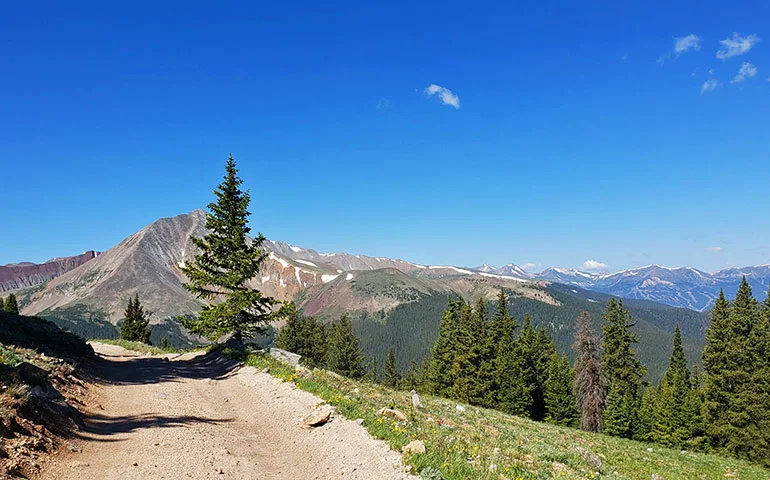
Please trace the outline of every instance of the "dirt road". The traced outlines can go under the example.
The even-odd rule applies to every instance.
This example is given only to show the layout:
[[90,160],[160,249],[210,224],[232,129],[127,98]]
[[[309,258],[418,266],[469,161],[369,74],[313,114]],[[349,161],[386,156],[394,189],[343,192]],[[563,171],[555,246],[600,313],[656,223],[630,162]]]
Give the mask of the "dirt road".
[[324,479],[366,479],[379,480],[417,478],[404,473],[399,453],[390,451],[386,443],[371,438],[362,426],[338,416],[324,426],[308,430],[301,428],[299,422],[321,402],[317,397],[249,367],[241,367],[216,355],[187,354],[180,356],[141,356],[112,345],[94,344],[95,349],[103,359],[96,371],[100,384],[95,390],[95,402],[86,418],[86,429],[81,434],[82,439],[71,442],[74,451],[56,457],[43,471],[41,478],[60,479]]

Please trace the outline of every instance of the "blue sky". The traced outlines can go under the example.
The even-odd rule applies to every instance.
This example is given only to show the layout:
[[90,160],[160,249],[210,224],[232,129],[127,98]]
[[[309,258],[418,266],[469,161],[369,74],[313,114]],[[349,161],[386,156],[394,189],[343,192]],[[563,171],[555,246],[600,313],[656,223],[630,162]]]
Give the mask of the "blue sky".
[[227,153],[234,153],[253,198],[252,227],[270,237],[322,251],[343,251],[401,258],[421,263],[465,265],[519,263],[536,270],[552,265],[578,267],[591,260],[611,271],[651,263],[694,266],[706,270],[770,262],[768,199],[770,175],[770,5],[765,2],[698,2],[485,3],[425,4],[386,2],[379,6],[285,2],[212,2],[171,5],[167,2],[6,4],[0,20],[0,145],[3,228],[0,238],[0,264],[25,260],[40,261],[89,249],[105,250],[154,219],[205,207],[220,179]]

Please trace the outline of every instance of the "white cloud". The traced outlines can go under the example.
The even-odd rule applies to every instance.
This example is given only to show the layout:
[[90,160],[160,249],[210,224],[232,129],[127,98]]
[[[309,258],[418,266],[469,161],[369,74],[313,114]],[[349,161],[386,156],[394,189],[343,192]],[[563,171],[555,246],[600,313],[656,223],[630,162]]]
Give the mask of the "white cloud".
[[743,82],[747,78],[751,78],[757,75],[757,68],[752,64],[748,62],[744,62],[741,67],[738,73],[730,82],[734,84]]
[[583,263],[582,268],[586,270],[599,270],[608,268],[608,265],[598,261],[594,260],[587,260]]
[[662,55],[656,60],[660,65],[672,57],[678,57],[681,55],[690,51],[696,51],[701,49],[701,38],[694,34],[690,34],[683,37],[674,37],[674,45],[673,50]]
[[680,55],[687,52],[692,50],[695,51],[700,50],[701,46],[701,40],[698,36],[693,34],[690,34],[684,37],[679,37],[675,38],[674,51],[676,55]]
[[710,246],[712,247],[707,247],[706,250],[708,252],[721,252],[723,249],[723,247],[715,246]]
[[531,262],[527,262],[523,264],[522,263],[521,268],[526,271],[530,271],[534,269],[537,269],[540,265],[541,264],[536,264]]
[[720,83],[716,79],[712,78],[710,78],[703,83],[701,89],[701,94],[712,91],[719,87]]
[[723,60],[748,53],[754,45],[756,45],[761,39],[754,34],[746,36],[743,36],[736,32],[734,32],[732,38],[728,38],[720,41],[720,47],[716,54],[716,58]]
[[390,99],[382,97],[378,102],[376,106],[377,110],[386,110],[390,109],[391,105]]
[[460,102],[459,97],[450,90],[449,89],[435,84],[432,84],[425,88],[425,93],[431,96],[434,95],[438,95],[440,99],[443,104],[452,106],[456,109],[460,109]]

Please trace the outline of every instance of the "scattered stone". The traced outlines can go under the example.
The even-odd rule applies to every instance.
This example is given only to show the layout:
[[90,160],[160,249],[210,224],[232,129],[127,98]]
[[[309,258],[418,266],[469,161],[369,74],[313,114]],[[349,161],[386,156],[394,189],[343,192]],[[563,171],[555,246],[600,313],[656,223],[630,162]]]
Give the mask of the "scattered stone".
[[363,425],[364,421],[364,419],[363,418],[359,418],[353,421],[359,425]]
[[601,469],[603,463],[601,457],[595,453],[583,447],[576,447],[576,452],[590,465],[597,470]]
[[497,471],[497,465],[493,463],[489,465],[488,470],[493,473]]
[[653,452],[653,448],[651,447],[649,447],[645,450],[648,452]]
[[406,415],[397,409],[381,408],[376,412],[377,416],[384,416],[392,418],[400,422],[408,422]]
[[302,427],[307,429],[324,425],[330,420],[332,411],[329,409],[320,409],[313,412],[302,420]]
[[261,373],[269,373],[269,369],[270,368],[266,367],[261,370]]
[[70,452],[77,453],[82,453],[82,448],[75,446],[69,443],[67,444],[67,448]]
[[411,393],[412,404],[415,409],[419,409],[423,407],[421,401],[417,392],[413,389],[410,393]]
[[463,406],[458,404],[456,407],[456,411],[459,413],[464,413],[466,410],[467,409]]
[[312,376],[312,371],[307,368],[301,365],[296,365],[295,370],[296,374],[301,378],[306,378]]
[[138,462],[134,462],[133,465],[134,467],[138,467],[139,466]]
[[562,475],[566,475],[569,471],[569,467],[565,464],[558,462],[553,462],[552,469],[553,467],[553,472],[555,476]]
[[653,473],[651,479],[652,480],[665,480],[663,476],[659,475],[660,474]]
[[684,454],[683,455],[688,453],[688,451],[686,450],[681,450],[680,454]]
[[406,454],[422,454],[426,452],[426,448],[424,442],[421,440],[415,440],[403,447],[402,452]]
[[353,391],[353,393],[358,394],[360,393],[359,389],[357,386]]

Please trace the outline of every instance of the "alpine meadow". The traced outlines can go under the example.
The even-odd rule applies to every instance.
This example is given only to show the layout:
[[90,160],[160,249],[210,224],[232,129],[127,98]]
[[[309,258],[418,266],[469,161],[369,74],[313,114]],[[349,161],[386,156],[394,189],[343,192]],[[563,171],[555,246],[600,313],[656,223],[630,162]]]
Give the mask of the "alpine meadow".
[[328,4],[231,2],[178,6],[141,0],[127,4],[8,4],[0,20],[3,113],[0,117],[4,223],[0,243],[0,479],[113,480],[175,479],[456,480],[769,480],[770,472],[770,231],[766,197],[770,149],[764,120],[770,108],[770,10],[754,2],[645,4],[545,2]]

